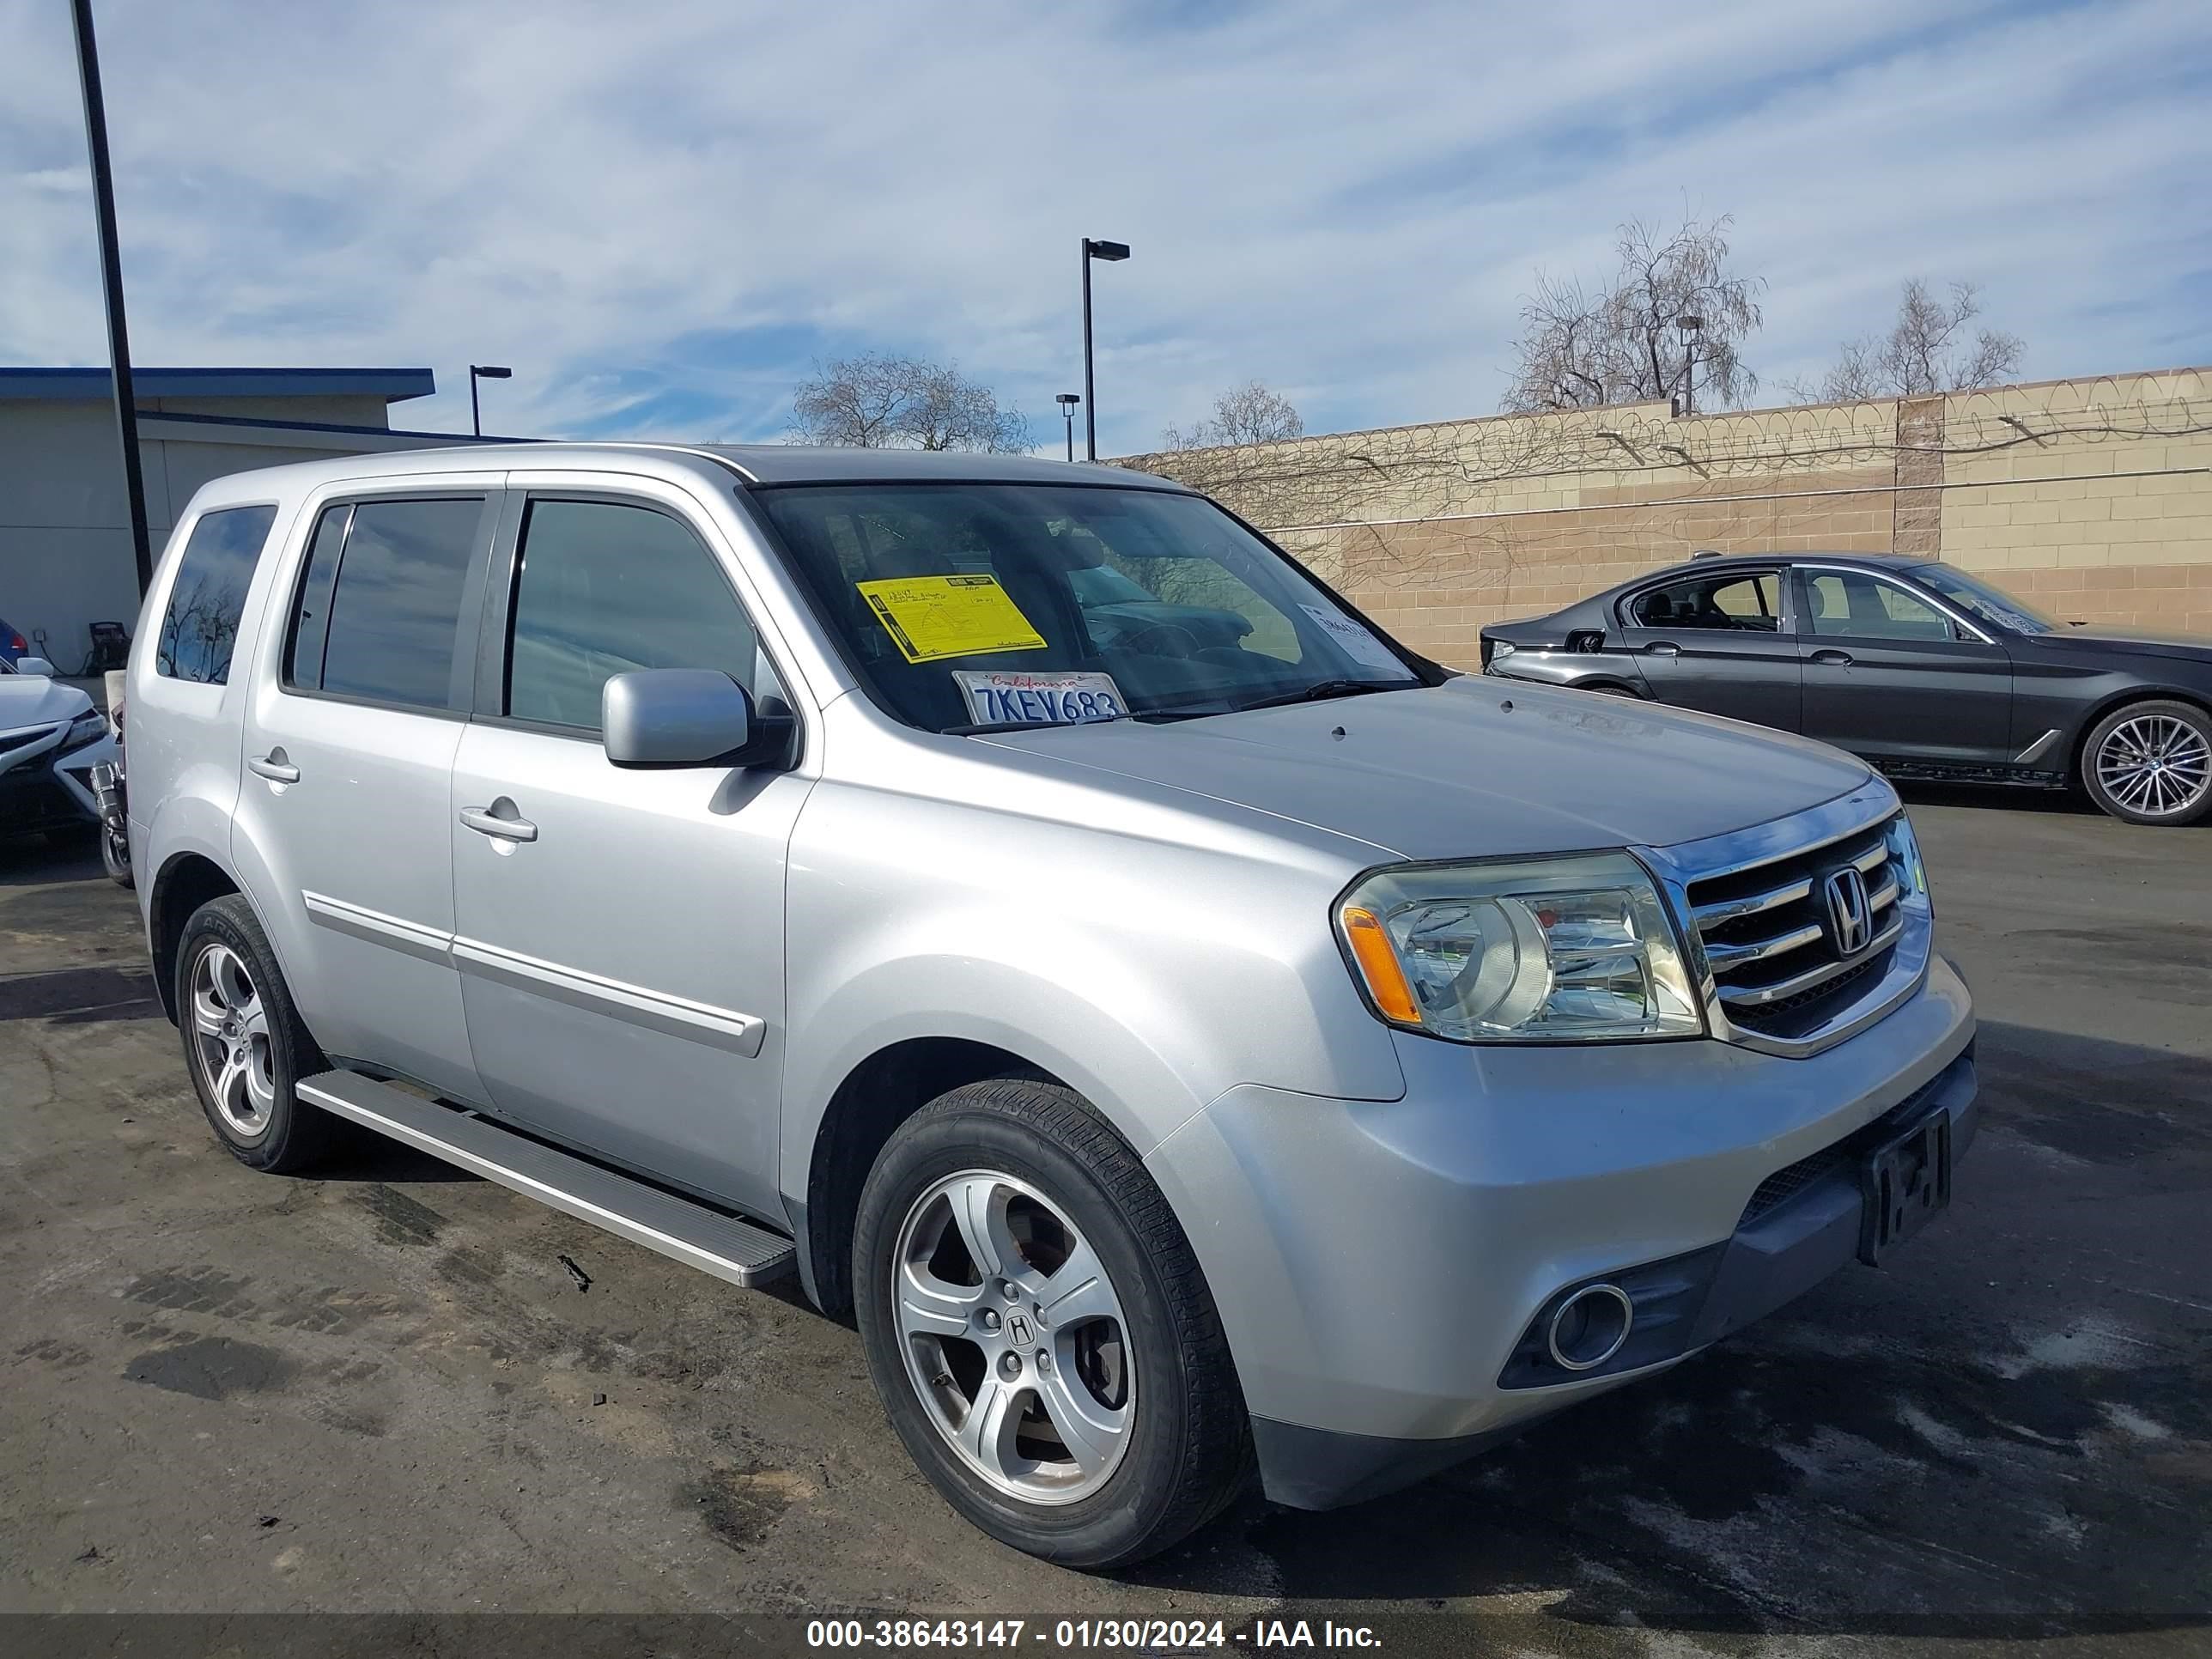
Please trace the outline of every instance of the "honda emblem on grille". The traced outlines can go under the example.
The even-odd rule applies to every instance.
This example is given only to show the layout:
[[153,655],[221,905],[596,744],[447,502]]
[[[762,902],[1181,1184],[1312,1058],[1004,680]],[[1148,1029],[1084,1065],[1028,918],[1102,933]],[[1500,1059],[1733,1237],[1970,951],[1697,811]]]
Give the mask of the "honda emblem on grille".
[[1831,933],[1838,956],[1848,958],[1866,950],[1872,935],[1872,918],[1863,873],[1855,866],[1848,866],[1828,875],[1825,885],[1825,898]]

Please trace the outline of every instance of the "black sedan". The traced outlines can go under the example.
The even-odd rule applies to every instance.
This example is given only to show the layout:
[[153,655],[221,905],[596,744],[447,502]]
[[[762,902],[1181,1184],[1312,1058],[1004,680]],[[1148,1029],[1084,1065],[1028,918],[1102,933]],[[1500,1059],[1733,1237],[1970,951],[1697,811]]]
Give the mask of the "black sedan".
[[2063,787],[2077,782],[2109,814],[2135,823],[2185,824],[2212,812],[2212,638],[2063,623],[1972,574],[1910,556],[1798,554],[1710,556],[1650,574],[1544,617],[1492,625],[1481,634],[1487,673],[1662,702],[1801,733],[1851,750],[1893,776]]

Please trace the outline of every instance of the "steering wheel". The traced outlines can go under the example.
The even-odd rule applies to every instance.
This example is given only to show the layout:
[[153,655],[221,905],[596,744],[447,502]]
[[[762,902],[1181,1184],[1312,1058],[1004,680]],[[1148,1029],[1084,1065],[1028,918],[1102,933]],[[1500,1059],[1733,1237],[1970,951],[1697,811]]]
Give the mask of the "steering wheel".
[[[1115,642],[1121,648],[1163,656],[1196,657],[1204,647],[1191,631],[1181,625],[1162,622],[1141,628]],[[1172,649],[1162,648],[1163,643],[1178,641]]]

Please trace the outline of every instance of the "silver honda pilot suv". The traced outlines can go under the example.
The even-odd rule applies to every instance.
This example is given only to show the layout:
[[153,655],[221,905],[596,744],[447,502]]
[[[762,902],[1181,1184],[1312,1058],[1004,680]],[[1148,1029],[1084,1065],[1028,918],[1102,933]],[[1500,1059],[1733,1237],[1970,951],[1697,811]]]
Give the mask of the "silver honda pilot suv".
[[1577,1401],[1663,1370],[1855,1261],[1878,1261],[1943,1206],[1975,1125],[1969,995],[1932,945],[1929,889],[1911,828],[1889,786],[1840,751],[1709,717],[1453,673],[1402,648],[1253,530],[1196,494],[1143,473],[1005,458],[858,451],[551,444],[390,453],[240,474],[198,491],[163,556],[130,665],[131,848],[157,980],[215,1133],[248,1167],[300,1170],[364,1126],[742,1285],[790,1270],[824,1312],[853,1319],[891,1422],[951,1505],[1018,1548],[1081,1568],[1131,1563],[1197,1528],[1255,1480],[1278,1502],[1317,1508],[1386,1492]]

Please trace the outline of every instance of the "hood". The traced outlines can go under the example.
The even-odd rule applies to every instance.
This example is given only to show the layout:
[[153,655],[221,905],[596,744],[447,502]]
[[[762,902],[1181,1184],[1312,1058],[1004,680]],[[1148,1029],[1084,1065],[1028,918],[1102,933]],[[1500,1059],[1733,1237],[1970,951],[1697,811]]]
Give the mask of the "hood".
[[2063,648],[2069,646],[2088,646],[2104,653],[2185,659],[2212,663],[2212,636],[2108,624],[2083,624],[2062,628],[2050,634],[2015,637],[2014,643],[2038,649]]
[[84,691],[48,677],[0,673],[0,739],[25,727],[57,724],[70,720],[93,708],[90,698]]
[[1127,720],[991,735],[996,744],[1248,807],[1350,836],[1409,859],[1426,860],[1679,843],[1747,827],[1808,808],[1850,791],[1871,775],[1864,763],[1832,747],[1713,717],[1579,692],[1465,675],[1437,686],[1156,725]]
[[7,769],[58,741],[54,729],[92,709],[91,699],[82,691],[43,676],[0,675],[0,772]]

